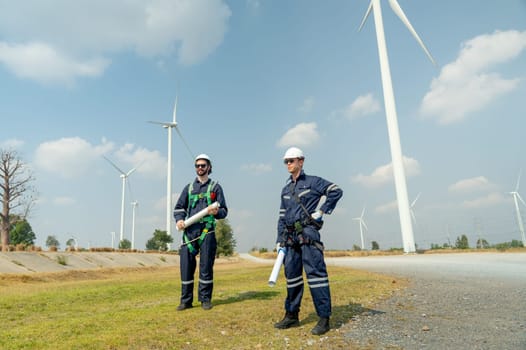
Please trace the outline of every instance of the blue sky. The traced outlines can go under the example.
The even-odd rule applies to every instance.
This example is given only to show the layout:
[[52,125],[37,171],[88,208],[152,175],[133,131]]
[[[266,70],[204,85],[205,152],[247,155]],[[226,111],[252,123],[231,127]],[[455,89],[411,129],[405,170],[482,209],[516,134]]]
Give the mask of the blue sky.
[[[42,247],[47,236],[55,235],[63,246],[73,236],[81,247],[111,246],[111,232],[120,232],[121,180],[118,173],[102,156],[108,157],[124,172],[142,164],[129,178],[131,193],[127,188],[124,238],[131,239],[132,201],[137,199],[135,247],[143,248],[155,229],[165,229],[167,131],[146,121],[170,121],[176,95],[178,99],[177,122],[193,154],[205,152],[213,159],[213,176],[225,189],[231,223],[240,251],[274,246],[281,189],[288,175],[281,159],[287,147],[297,145],[306,152],[305,171],[333,181],[344,190],[344,196],[323,229],[322,237],[328,249],[350,249],[361,242],[358,221],[351,220],[364,210],[366,247],[376,240],[382,248],[403,246],[395,195],[373,17],[357,32],[369,1],[226,1],[214,0],[162,1],[0,1],[0,114],[4,123],[0,131],[0,146],[5,149],[15,148],[34,171],[39,198],[29,220]],[[382,6],[410,202],[421,192],[415,207],[414,239],[419,248],[453,241],[465,233],[473,246],[479,236],[494,244],[520,238],[511,194],[521,168],[526,168],[525,146],[526,0],[492,1],[462,1],[398,0],[401,7],[437,62],[434,67],[385,0]],[[194,178],[193,161],[189,151],[174,132],[173,198]],[[173,228],[176,243],[180,236]]]

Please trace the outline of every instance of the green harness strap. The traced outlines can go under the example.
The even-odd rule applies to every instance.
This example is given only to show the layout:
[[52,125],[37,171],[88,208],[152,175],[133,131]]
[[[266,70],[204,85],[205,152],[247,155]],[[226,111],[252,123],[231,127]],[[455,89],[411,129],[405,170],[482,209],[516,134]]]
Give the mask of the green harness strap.
[[[194,208],[199,200],[206,197],[208,205],[212,205],[211,192],[214,187],[216,183],[213,181],[211,181],[205,193],[192,194],[193,190],[193,183],[190,183],[188,188],[189,208]],[[213,215],[208,215],[200,219],[199,223],[206,223],[204,228],[198,240],[199,247],[202,243],[207,234],[211,229],[215,229],[215,219]],[[196,250],[192,245],[185,232],[183,235],[184,242],[192,254],[196,254]]]

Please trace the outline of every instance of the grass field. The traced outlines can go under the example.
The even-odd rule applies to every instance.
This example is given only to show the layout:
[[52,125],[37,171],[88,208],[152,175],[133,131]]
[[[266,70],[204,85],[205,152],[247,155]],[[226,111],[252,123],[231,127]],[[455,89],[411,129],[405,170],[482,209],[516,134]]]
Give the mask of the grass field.
[[277,286],[273,288],[266,286],[271,267],[239,261],[215,265],[213,302],[214,308],[208,311],[202,310],[195,297],[194,308],[180,312],[174,310],[179,305],[180,283],[178,268],[111,269],[26,275],[0,275],[0,317],[2,324],[0,331],[0,349],[226,349],[355,349],[339,328],[350,321],[354,315],[364,312],[379,299],[387,297],[396,289],[403,288],[405,281],[346,268],[329,267],[333,308],[330,331],[322,337],[312,336],[310,331],[317,321],[308,289],[305,293],[300,314],[301,327],[284,330],[276,330],[272,325],[284,316],[283,301],[286,294],[283,275],[279,277]]

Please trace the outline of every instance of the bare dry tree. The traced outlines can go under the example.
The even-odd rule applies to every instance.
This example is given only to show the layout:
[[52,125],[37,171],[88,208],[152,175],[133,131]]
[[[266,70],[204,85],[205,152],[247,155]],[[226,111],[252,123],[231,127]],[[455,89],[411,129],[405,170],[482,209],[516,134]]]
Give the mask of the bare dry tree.
[[0,215],[0,231],[2,251],[9,251],[10,230],[14,220],[26,219],[29,214],[36,199],[36,192],[32,184],[34,180],[33,173],[27,164],[23,162],[15,150],[6,150],[0,149],[0,201],[2,208]]

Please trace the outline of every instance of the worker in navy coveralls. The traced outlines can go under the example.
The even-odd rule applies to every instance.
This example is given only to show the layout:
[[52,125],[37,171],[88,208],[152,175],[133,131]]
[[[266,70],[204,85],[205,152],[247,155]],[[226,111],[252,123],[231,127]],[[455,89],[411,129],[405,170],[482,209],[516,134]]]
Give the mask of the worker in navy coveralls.
[[[196,257],[199,253],[198,300],[204,310],[212,309],[213,269],[217,248],[215,232],[216,219],[224,219],[227,215],[228,211],[222,188],[219,184],[208,177],[212,170],[212,164],[208,155],[200,154],[195,159],[195,165],[196,177],[194,181],[184,187],[174,209],[174,216],[178,230],[184,230],[182,243],[180,251],[181,295],[181,300],[177,310],[181,311],[192,307],[193,300],[194,278],[196,267]],[[185,227],[184,220],[199,212],[208,207],[207,215],[189,227]],[[220,207],[210,206],[217,201]]]
[[[287,296],[285,302],[285,317],[275,324],[275,328],[284,329],[299,325],[299,313],[304,289],[303,270],[304,268],[312,299],[319,319],[316,325],[310,332],[315,335],[321,335],[330,330],[329,320],[331,315],[331,300],[328,276],[323,253],[323,244],[320,239],[319,231],[323,223],[322,218],[324,214],[331,214],[344,192],[335,184],[317,176],[306,175],[303,170],[304,155],[301,149],[291,146],[284,155],[284,161],[290,176],[281,193],[281,203],[277,228],[277,249],[283,246],[287,247],[284,262],[284,267],[287,286]],[[325,201],[320,208],[316,209],[322,197],[326,197]]]

